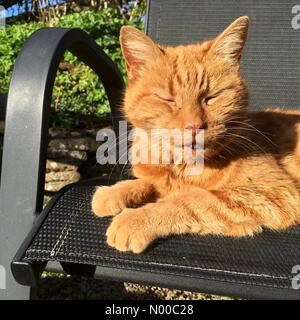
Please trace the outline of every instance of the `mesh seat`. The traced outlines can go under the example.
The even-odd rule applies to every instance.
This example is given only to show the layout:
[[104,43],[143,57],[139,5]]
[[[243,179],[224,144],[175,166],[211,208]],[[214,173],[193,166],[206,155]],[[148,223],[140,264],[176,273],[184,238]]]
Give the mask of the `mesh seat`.
[[[138,255],[131,253],[119,252],[106,244],[105,232],[112,218],[99,218],[92,213],[90,203],[95,187],[83,185],[70,187],[61,194],[54,205],[50,205],[48,215],[25,254],[24,261],[56,261],[66,263],[84,264],[92,266],[111,268],[113,277],[115,268],[126,271],[127,270],[147,273],[151,284],[151,275],[160,274],[178,276],[182,278],[202,279],[252,285],[260,287],[268,287],[292,290],[291,286],[293,274],[291,273],[293,266],[299,263],[300,242],[299,241],[300,227],[296,227],[280,233],[266,231],[251,238],[233,238],[206,236],[201,237],[190,235],[175,236],[158,240],[145,252]],[[101,182],[109,185],[108,179]],[[123,281],[128,280],[124,272]]]

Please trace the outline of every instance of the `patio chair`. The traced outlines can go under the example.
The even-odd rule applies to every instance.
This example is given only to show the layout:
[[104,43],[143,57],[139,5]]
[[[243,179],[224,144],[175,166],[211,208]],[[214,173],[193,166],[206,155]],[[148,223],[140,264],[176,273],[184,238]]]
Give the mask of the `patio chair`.
[[[6,115],[0,196],[0,264],[6,268],[6,290],[0,290],[0,299],[29,299],[30,287],[38,285],[40,275],[43,270],[174,288],[245,298],[300,299],[300,291],[295,284],[295,266],[300,264],[300,226],[281,232],[266,231],[251,238],[232,238],[209,236],[196,237],[189,235],[174,236],[158,241],[142,254],[123,253],[107,246],[105,236],[106,229],[110,222],[111,218],[97,218],[92,214],[90,204],[95,185],[109,185],[123,178],[117,171],[110,178],[104,177],[66,186],[55,195],[44,210],[42,208],[44,189],[47,141],[51,97],[55,76],[59,62],[65,50],[69,50],[89,66],[99,75],[109,98],[115,130],[120,119],[119,103],[124,87],[122,78],[116,66],[88,35],[78,29],[45,28],[35,32],[25,43],[16,61],[8,93]],[[300,31],[293,28],[292,20],[295,16],[294,1],[259,1],[245,0],[241,1],[229,0],[225,2],[192,0],[182,1],[166,0],[162,1],[148,0],[146,33],[159,43],[174,45],[201,41],[215,36],[236,18],[243,15],[250,16],[250,27],[248,41],[242,57],[242,71],[248,83],[251,96],[251,108],[256,109],[274,105],[290,108],[300,107]]]

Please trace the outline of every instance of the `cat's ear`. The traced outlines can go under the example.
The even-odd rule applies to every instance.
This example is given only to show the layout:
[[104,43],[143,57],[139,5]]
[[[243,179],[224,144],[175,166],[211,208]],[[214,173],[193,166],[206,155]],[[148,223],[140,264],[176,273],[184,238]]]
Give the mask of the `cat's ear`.
[[240,61],[241,53],[246,41],[248,29],[249,19],[247,16],[242,16],[236,20],[230,25],[215,39],[212,45],[212,50],[213,48],[214,53],[221,57],[226,59],[232,63],[236,63]]
[[145,68],[147,64],[152,62],[156,60],[162,53],[161,49],[147,36],[142,32],[133,27],[129,26],[123,26],[120,31],[120,43],[123,55],[125,59],[127,72],[129,80],[133,80],[137,79]]

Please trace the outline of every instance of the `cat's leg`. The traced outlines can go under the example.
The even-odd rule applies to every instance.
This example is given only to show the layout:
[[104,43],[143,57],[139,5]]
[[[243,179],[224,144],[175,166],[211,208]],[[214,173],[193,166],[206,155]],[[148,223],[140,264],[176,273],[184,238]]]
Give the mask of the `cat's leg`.
[[136,205],[141,205],[155,199],[155,190],[152,184],[140,179],[136,179],[134,180],[127,180],[119,182],[112,186],[104,186],[98,187],[96,191],[93,196],[92,203],[92,209],[95,214],[99,216],[111,216],[116,215],[121,212],[124,208],[129,207]]
[[173,193],[155,203],[151,203],[136,209],[124,209],[121,214],[115,217],[107,231],[107,241],[109,245],[121,251],[132,251],[139,254],[156,238],[174,234],[192,233],[201,235],[210,234],[233,236],[241,236],[252,235],[266,227],[277,230],[283,229],[295,224],[297,217],[297,195],[286,193],[280,198],[275,194],[256,192],[247,188],[241,189],[211,192],[200,188],[194,188],[188,191]]

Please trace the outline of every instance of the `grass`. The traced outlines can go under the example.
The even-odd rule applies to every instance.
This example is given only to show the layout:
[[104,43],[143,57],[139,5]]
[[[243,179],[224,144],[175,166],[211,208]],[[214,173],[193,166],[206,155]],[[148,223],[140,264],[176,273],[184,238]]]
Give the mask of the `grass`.
[[36,297],[39,299],[51,300],[62,299],[70,299],[75,300],[79,299],[83,300],[90,299],[99,299],[108,300],[112,299],[119,300],[203,300],[232,300],[231,298],[223,297],[200,293],[149,286],[140,285],[128,283],[123,283],[111,281],[106,281],[83,277],[52,273],[48,272],[43,272],[40,285],[36,293]]

